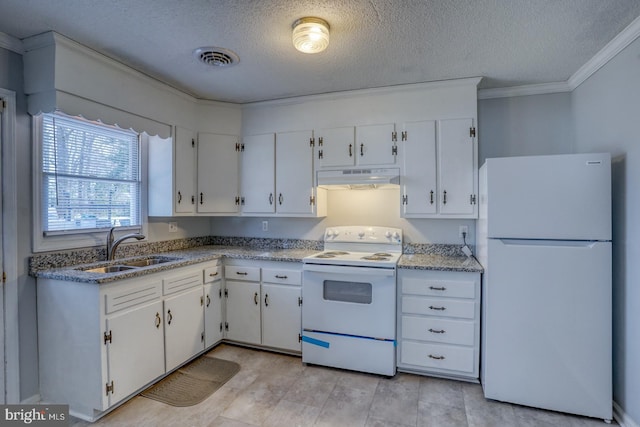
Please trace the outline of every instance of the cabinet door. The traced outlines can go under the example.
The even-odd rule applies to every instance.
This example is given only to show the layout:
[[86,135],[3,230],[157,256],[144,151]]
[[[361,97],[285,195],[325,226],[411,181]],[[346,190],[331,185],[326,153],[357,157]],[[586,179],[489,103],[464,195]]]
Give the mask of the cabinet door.
[[175,152],[175,183],[174,208],[176,213],[192,213],[195,211],[196,187],[196,156],[195,133],[192,131],[178,127],[176,131],[174,148]]
[[444,215],[450,214],[474,216],[476,212],[475,195],[475,177],[477,168],[475,160],[475,138],[472,134],[473,119],[452,119],[439,121],[438,134],[438,145],[439,153],[438,157],[439,187],[439,212]]
[[404,125],[402,147],[403,166],[402,185],[403,198],[402,203],[402,211],[404,216],[419,216],[423,214],[435,214],[437,205],[436,168],[436,122],[432,121],[409,122]]
[[241,152],[241,185],[242,211],[247,214],[262,213],[275,213],[275,134],[264,134],[244,137],[243,142],[243,148]]
[[356,127],[356,151],[355,153],[357,165],[365,166],[372,165],[393,165],[396,163],[395,134],[395,124],[381,124],[379,125],[369,125]]
[[290,350],[300,352],[301,348],[300,336],[301,330],[301,308],[300,304],[301,288],[297,286],[292,286],[263,283],[262,288],[263,293],[262,298],[263,307],[262,316],[262,344],[266,346]]
[[342,127],[340,128],[323,129],[316,131],[316,140],[317,146],[316,153],[316,160],[319,168],[346,167],[355,165],[355,127]]
[[289,214],[298,215],[305,214],[309,215],[315,213],[315,203],[312,203],[313,187],[313,147],[310,142],[313,136],[312,131],[298,131],[294,132],[278,133],[276,137],[276,209],[279,214]]
[[109,383],[113,380],[113,393],[109,397],[111,406],[165,373],[164,342],[162,316],[162,301],[157,301],[106,318],[106,330],[111,332],[111,340],[107,345],[107,355],[109,378]]
[[164,304],[165,342],[166,372],[170,371],[204,349],[204,327],[203,298],[203,288],[199,286],[188,291],[165,299]]
[[197,171],[198,180],[197,211],[201,213],[226,214],[236,214],[239,210],[239,151],[238,140],[236,136],[205,133],[200,133],[198,137],[198,151],[197,155],[198,173]]
[[205,348],[208,348],[221,341],[223,337],[223,321],[222,310],[221,287],[221,280],[215,281],[204,285],[204,291],[205,307],[204,311],[205,323]]
[[249,282],[226,280],[226,293],[227,297],[226,306],[226,317],[227,321],[226,338],[230,340],[254,344],[261,344],[260,316],[260,284],[257,282]]

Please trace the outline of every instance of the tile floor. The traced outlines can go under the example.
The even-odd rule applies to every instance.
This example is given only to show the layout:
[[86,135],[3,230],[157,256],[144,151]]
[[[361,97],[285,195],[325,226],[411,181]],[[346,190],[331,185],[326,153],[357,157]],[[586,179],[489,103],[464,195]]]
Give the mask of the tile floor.
[[93,424],[72,418],[71,427],[100,426],[115,426],[158,427],[163,426],[242,427],[250,426],[293,427],[297,426],[366,427],[465,427],[550,427],[607,426],[603,421],[528,408],[484,399],[480,385],[401,373],[390,379],[379,376],[301,364],[301,358],[223,344],[210,351],[215,357],[236,361],[241,365],[241,371],[205,401],[195,406],[178,408],[137,396],[114,411]]

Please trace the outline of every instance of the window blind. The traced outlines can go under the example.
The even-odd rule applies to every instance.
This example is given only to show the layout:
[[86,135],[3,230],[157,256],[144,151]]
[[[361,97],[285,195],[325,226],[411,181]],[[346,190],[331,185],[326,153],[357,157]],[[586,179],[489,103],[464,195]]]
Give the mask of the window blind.
[[43,228],[44,233],[107,228],[114,226],[141,226],[140,201],[141,184],[140,179],[140,147],[138,134],[133,132],[56,114],[44,114],[42,122],[42,168]]

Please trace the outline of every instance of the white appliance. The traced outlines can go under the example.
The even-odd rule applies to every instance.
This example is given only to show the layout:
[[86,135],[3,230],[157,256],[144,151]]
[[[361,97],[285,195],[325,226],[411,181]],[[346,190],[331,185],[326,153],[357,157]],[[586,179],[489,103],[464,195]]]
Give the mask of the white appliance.
[[325,232],[325,251],[303,259],[302,362],[391,376],[396,374],[396,264],[402,253],[402,233],[400,229],[383,227],[344,226],[328,228]]
[[483,267],[481,377],[485,397],[534,407],[612,420],[612,357],[611,163],[609,153],[487,159],[480,171],[480,199],[478,229],[478,256]]

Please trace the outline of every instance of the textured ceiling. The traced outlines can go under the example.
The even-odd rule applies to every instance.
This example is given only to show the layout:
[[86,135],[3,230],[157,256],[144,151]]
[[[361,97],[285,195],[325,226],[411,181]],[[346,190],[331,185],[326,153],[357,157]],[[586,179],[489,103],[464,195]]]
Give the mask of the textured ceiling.
[[[321,93],[468,77],[483,77],[480,88],[492,88],[565,81],[636,18],[640,15],[640,0],[634,0],[275,0],[0,0],[0,31],[20,39],[52,30],[116,59],[198,98],[242,103]],[[331,27],[330,47],[324,53],[309,55],[297,52],[291,43],[291,24],[302,16],[318,16],[328,21]],[[234,50],[241,59],[237,65],[225,68],[204,66],[193,57],[192,50],[202,46],[216,46]]]

